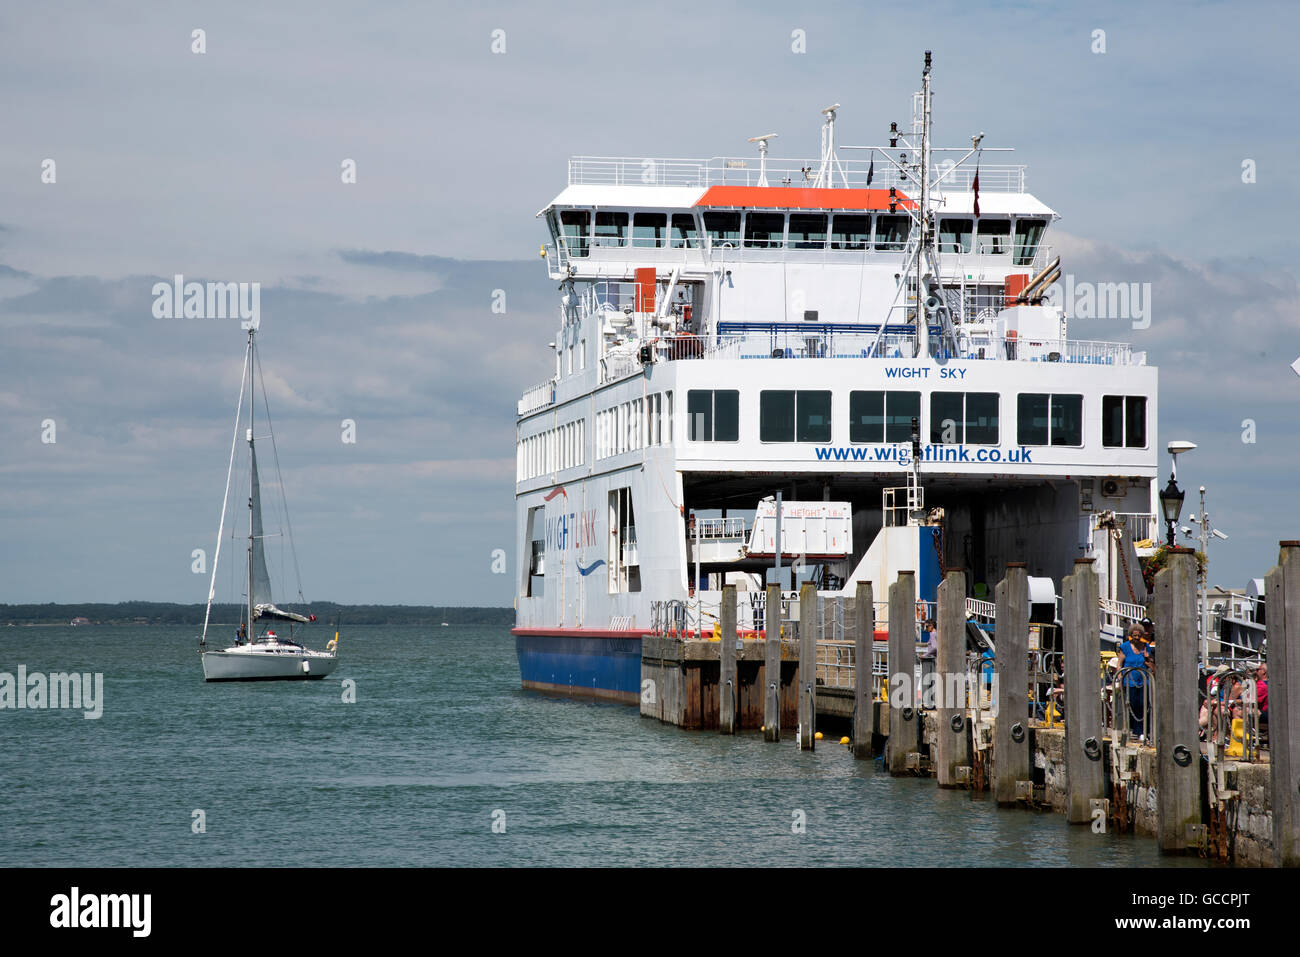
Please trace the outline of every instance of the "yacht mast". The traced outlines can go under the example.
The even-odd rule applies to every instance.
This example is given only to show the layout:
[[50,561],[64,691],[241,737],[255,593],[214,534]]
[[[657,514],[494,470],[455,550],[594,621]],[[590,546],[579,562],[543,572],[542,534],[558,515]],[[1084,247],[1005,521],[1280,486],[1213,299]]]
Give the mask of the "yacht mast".
[[249,640],[253,640],[254,634],[253,612],[254,592],[253,586],[254,512],[254,497],[256,493],[252,483],[256,481],[254,458],[254,432],[255,398],[253,390],[252,369],[255,361],[254,344],[255,329],[249,329],[249,400],[250,413],[247,437],[250,450],[249,528],[248,563],[248,603],[247,632]]

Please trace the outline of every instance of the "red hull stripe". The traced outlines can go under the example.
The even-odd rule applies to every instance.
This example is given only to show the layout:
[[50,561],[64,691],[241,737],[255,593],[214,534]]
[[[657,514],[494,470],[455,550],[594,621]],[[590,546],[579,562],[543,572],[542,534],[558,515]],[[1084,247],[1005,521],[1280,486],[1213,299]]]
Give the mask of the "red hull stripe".
[[[695,205],[707,207],[724,207],[810,209],[887,210],[890,202],[889,189],[866,189],[787,187],[714,186],[707,189]],[[916,204],[900,191],[896,194],[898,205],[907,209],[915,208]]]

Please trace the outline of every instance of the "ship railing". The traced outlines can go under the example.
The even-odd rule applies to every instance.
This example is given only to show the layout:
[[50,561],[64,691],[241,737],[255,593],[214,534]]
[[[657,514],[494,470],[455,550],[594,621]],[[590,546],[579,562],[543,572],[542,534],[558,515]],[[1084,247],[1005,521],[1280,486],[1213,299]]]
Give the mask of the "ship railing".
[[[730,359],[785,358],[913,358],[916,353],[913,328],[903,324],[887,327],[883,335],[877,326],[834,323],[724,323],[725,335],[700,345],[678,338],[673,357]],[[958,327],[958,348],[955,353],[939,339],[937,327],[931,333],[932,352],[935,358],[1119,366],[1145,366],[1145,352],[1135,352],[1130,343],[1063,339],[1038,339],[1009,334],[1005,336],[969,334]]]
[[[757,186],[761,166],[757,157],[663,158],[581,155],[570,158],[568,166],[569,185],[608,185],[706,187],[718,185]],[[897,188],[916,191],[916,186],[889,162],[864,151],[859,158],[838,158],[833,178],[834,187],[867,188],[871,176],[870,187],[880,189]],[[769,186],[811,187],[822,162],[818,159],[769,158],[766,162],[766,179]],[[979,171],[981,192],[1025,192],[1026,167],[1022,165],[981,165]],[[975,168],[966,166],[947,168],[938,158],[934,175],[941,176],[935,192],[972,190]]]
[[634,350],[628,350],[608,353],[600,358],[599,368],[600,372],[599,380],[601,385],[612,382],[637,374],[642,369],[642,365]]
[[524,391],[518,403],[518,415],[525,415],[553,404],[556,400],[556,389],[557,381],[553,378]]
[[992,622],[996,617],[996,603],[980,599],[972,598],[966,598],[966,611],[968,618],[981,618]]
[[[1154,527],[1155,517],[1149,513],[1143,512],[1111,512],[1115,520],[1121,525],[1123,532],[1129,542],[1138,542],[1152,538],[1154,532],[1159,531]],[[1096,532],[1100,527],[1101,513],[1093,513],[1091,521],[1091,530]]]
[[704,540],[714,540],[745,539],[747,535],[744,517],[736,517],[714,518],[695,519],[696,524],[694,529],[688,532],[689,537],[698,537]]

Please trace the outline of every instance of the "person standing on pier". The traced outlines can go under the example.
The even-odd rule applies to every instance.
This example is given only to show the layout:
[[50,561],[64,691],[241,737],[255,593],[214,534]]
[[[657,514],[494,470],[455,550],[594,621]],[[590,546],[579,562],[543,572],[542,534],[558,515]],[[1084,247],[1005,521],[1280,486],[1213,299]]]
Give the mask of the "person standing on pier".
[[1129,628],[1129,640],[1120,645],[1121,669],[1125,669],[1124,685],[1127,692],[1131,734],[1142,740],[1145,736],[1146,674],[1148,659],[1145,629],[1139,624],[1135,624]]

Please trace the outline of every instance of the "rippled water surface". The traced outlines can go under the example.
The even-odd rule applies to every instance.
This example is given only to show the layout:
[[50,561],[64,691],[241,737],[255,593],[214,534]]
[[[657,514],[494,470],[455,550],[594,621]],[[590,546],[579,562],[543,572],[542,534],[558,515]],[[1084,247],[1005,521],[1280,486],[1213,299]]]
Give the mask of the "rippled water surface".
[[[676,865],[1164,865],[1151,839],[1094,835],[1057,815],[1007,811],[962,792],[939,791],[931,780],[891,778],[831,742],[802,754],[788,741],[766,745],[755,732],[727,738],[712,732],[686,732],[641,718],[632,707],[553,699],[520,690],[512,636],[496,627],[354,627],[344,634],[340,667],[327,681],[205,684],[190,629],[94,626],[0,629],[0,672],[103,672],[104,716],[87,721],[80,711],[0,710],[0,865]],[[343,679],[355,680],[356,703],[342,702]],[[205,812],[206,833],[192,832],[195,809]],[[791,832],[798,810],[807,822],[804,834]]]

